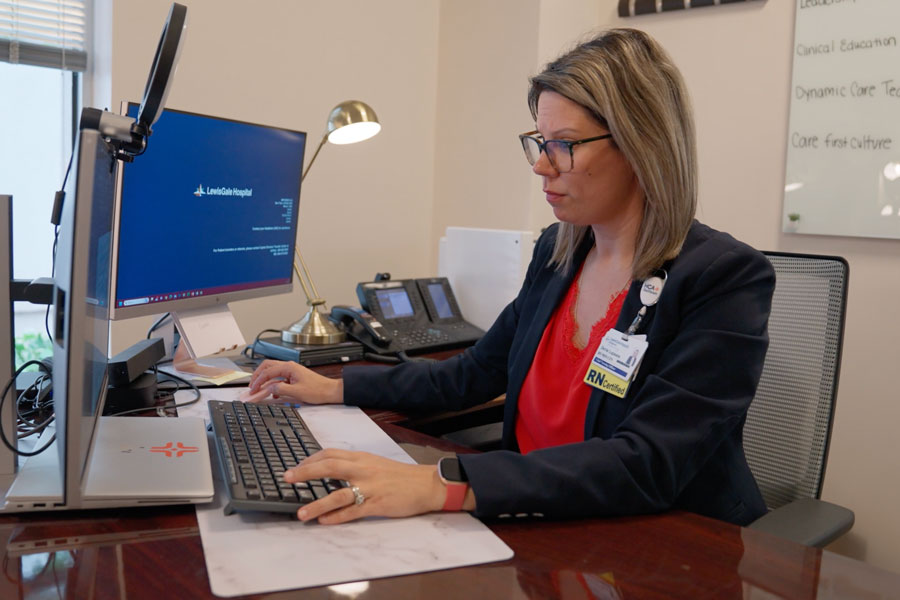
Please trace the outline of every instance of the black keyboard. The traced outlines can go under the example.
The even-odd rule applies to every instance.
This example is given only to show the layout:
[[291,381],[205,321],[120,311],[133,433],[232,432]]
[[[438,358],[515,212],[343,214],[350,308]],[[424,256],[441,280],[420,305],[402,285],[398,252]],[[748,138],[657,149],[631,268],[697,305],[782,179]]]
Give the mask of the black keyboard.
[[306,425],[293,408],[282,405],[261,405],[237,401],[227,402],[213,400],[208,402],[218,459],[227,493],[226,515],[240,510],[294,513],[302,506],[345,486],[345,482],[333,479],[317,480],[294,484],[286,483],[283,478],[284,472],[321,448]]

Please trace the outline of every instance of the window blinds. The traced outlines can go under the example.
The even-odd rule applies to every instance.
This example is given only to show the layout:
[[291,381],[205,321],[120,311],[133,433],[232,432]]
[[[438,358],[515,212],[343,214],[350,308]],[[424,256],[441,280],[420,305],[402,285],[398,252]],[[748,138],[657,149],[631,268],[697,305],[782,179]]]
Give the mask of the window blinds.
[[33,65],[83,72],[87,67],[86,39],[87,22],[85,0],[0,0],[0,61]]

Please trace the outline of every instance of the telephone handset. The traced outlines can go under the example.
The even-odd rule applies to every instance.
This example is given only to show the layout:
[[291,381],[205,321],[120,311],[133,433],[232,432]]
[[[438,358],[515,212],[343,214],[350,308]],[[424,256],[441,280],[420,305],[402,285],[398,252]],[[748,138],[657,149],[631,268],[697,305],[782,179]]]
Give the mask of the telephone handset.
[[380,354],[393,354],[401,352],[420,353],[471,345],[483,335],[484,331],[464,320],[448,280],[440,277],[411,280],[390,280],[388,275],[382,274],[375,281],[358,283],[357,294],[362,308],[336,307],[332,311],[332,318],[345,323],[349,335],[367,346],[370,350]]
[[388,346],[391,342],[391,338],[385,334],[382,324],[369,313],[360,308],[341,305],[336,305],[332,307],[331,314],[332,319],[347,324],[351,321],[363,329],[375,344],[382,347]]

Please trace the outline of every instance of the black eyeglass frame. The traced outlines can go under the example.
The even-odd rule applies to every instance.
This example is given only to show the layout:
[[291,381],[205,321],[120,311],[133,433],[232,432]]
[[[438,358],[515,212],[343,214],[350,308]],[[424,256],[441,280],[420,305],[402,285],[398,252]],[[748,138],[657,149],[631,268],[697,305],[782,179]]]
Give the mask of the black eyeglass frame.
[[[536,130],[520,134],[519,138],[527,159],[532,166],[537,162],[537,158],[532,162],[526,144],[527,139],[533,140],[539,147],[538,158],[541,152],[547,156],[551,165],[557,172],[561,173],[571,171],[574,167],[574,154],[573,150],[574,146],[595,141],[612,138],[614,136],[610,133],[601,135],[572,141],[555,139],[540,141],[535,135],[540,133]],[[560,170],[551,157],[546,148],[548,143],[564,144],[568,149],[570,160],[570,168],[565,171]]]

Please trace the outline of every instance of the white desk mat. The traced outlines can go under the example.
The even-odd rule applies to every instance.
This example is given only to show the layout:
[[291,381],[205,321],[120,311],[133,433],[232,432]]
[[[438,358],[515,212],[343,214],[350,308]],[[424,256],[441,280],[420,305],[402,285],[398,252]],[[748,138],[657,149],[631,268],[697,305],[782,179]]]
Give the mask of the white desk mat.
[[[213,468],[217,491],[214,502],[195,508],[211,587],[214,595],[227,597],[341,583],[460,567],[510,559],[514,552],[482,523],[467,513],[435,513],[402,519],[371,518],[347,524],[326,526],[313,523],[304,524],[288,516],[260,513],[239,513],[226,517],[223,513],[221,483],[217,463]],[[367,451],[404,462],[414,461],[358,408],[342,406],[303,406],[300,414],[323,446]],[[232,390],[236,396],[241,390],[219,389],[214,395],[221,400]]]

